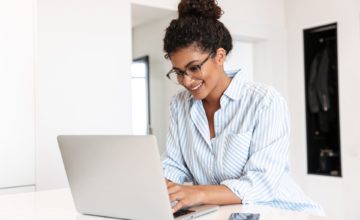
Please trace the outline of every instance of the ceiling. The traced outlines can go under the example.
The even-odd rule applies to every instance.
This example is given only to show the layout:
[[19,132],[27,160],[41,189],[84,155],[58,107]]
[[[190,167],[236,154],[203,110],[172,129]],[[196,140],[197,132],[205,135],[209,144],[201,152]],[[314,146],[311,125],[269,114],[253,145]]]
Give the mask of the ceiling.
[[176,16],[176,11],[169,10],[152,7],[136,4],[131,4],[131,10],[132,26],[133,28],[137,26],[141,25],[165,18],[172,16]]

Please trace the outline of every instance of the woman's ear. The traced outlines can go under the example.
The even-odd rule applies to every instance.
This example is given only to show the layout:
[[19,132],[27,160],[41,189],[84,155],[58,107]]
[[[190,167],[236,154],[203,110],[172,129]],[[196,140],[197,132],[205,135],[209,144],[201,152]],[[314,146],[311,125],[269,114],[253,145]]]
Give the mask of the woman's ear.
[[223,66],[224,63],[226,58],[226,50],[222,48],[218,48],[216,51],[215,57],[214,58],[217,64],[221,66]]

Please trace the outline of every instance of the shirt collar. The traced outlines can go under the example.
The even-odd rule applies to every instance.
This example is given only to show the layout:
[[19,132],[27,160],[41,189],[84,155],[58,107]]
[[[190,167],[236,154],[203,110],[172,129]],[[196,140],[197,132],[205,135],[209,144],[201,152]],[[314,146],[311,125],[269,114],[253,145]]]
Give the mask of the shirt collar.
[[240,91],[239,87],[241,87],[241,85],[244,79],[242,78],[243,74],[239,73],[240,71],[240,69],[232,71],[226,71],[226,73],[231,79],[231,81],[227,89],[225,90],[224,95],[234,100],[239,100],[242,94]]

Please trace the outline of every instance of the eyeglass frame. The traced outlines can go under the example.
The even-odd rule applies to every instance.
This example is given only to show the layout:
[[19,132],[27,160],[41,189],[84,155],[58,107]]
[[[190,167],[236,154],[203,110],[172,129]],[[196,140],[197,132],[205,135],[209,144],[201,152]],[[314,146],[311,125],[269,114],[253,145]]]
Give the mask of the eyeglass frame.
[[[188,68],[193,67],[197,67],[201,72],[202,66],[216,53],[212,52],[211,52],[206,59],[199,64],[194,65],[190,65],[186,67],[185,66],[185,70],[176,69],[172,68],[166,75],[166,76],[169,80],[173,81],[170,76],[170,74],[175,73],[177,77],[180,76],[184,78],[185,76],[185,75],[190,77],[191,78],[192,78],[190,73],[189,75],[188,72],[187,74]],[[179,80],[178,82],[180,83]],[[178,74],[179,73],[181,74]]]

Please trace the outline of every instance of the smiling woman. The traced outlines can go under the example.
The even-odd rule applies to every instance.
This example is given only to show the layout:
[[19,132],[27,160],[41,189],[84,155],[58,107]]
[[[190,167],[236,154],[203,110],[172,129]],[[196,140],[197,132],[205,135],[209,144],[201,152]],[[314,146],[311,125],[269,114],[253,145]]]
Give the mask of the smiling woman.
[[[264,85],[248,81],[239,72],[228,76],[224,70],[224,63],[232,47],[232,38],[227,28],[218,20],[222,14],[222,10],[215,1],[203,0],[182,0],[178,6],[179,17],[171,21],[165,33],[164,43],[165,57],[169,59],[173,67],[167,74],[168,78],[175,80],[186,89],[175,95],[170,105],[170,126],[166,144],[166,157],[163,162],[164,172],[168,185],[169,197],[174,203],[173,212],[185,207],[202,204],[259,204],[292,210],[323,214],[322,208],[303,193],[290,177],[288,171],[288,151],[290,126],[287,105],[285,99],[274,89]],[[186,181],[192,181],[194,185],[182,185]]]

